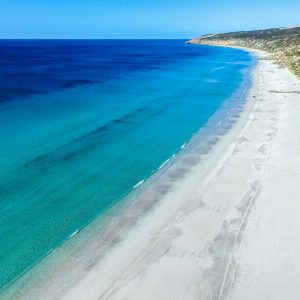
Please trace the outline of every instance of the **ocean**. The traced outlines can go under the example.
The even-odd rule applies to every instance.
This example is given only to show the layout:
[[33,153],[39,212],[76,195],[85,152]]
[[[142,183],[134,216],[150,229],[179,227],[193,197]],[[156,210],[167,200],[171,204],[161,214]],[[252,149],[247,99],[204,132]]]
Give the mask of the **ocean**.
[[217,47],[188,45],[182,40],[0,40],[0,244],[0,287],[2,291],[48,254],[93,220],[104,215],[107,210],[119,202],[133,190],[142,186],[146,180],[166,163],[170,158],[179,153],[195,134],[204,127],[226,101],[239,93],[241,101],[250,85],[249,75],[255,60],[249,53],[236,49]]

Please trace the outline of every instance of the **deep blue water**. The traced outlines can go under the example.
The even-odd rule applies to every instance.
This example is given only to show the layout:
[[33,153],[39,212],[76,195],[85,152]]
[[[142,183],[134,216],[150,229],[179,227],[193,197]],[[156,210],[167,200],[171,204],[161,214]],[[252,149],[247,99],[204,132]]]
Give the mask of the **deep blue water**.
[[0,66],[1,70],[0,79],[1,102],[9,100],[26,95],[41,93],[47,93],[84,84],[102,82],[108,79],[113,79],[120,78],[131,72],[145,70],[154,70],[161,65],[195,57],[199,55],[196,49],[190,47],[188,51],[179,45],[171,41],[161,41],[157,40],[136,42],[135,40],[129,40],[125,41],[119,40],[49,40],[41,41],[37,40],[15,41],[0,40]]
[[253,65],[253,58],[245,52],[238,50],[204,46],[187,45],[181,40],[96,40],[9,41],[1,40],[0,45],[0,240],[0,288],[5,287],[72,234],[106,211],[114,203],[121,200],[139,182],[146,179],[156,170],[199,130],[218,109],[244,82],[246,72]]

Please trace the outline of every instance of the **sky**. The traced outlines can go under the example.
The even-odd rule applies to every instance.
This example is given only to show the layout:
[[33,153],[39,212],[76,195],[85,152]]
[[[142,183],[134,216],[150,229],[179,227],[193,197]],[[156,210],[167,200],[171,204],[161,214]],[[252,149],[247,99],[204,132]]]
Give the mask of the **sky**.
[[300,0],[0,0],[0,38],[130,38],[189,38],[209,33],[259,29],[300,25]]

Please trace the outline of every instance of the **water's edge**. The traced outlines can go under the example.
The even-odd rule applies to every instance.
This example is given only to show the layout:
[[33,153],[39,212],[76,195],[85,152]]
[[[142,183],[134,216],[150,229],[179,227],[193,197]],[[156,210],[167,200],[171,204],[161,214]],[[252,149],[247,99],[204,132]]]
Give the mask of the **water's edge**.
[[[79,275],[101,258],[110,249],[120,241],[120,237],[136,223],[138,219],[152,209],[172,187],[172,182],[185,176],[194,165],[199,164],[218,142],[233,126],[243,110],[252,82],[252,74],[257,62],[253,60],[253,64],[247,71],[240,87],[229,99],[225,100],[215,114],[210,118],[205,127],[202,128],[174,154],[154,172],[148,177],[137,183],[132,190],[118,202],[118,198],[106,213],[98,216],[88,224],[77,230],[59,247],[49,252],[47,256],[15,281],[4,293],[4,297],[10,298],[14,296],[21,297],[36,297],[41,291],[51,287],[51,283],[55,282],[57,278],[64,278],[64,283],[61,283],[61,287],[67,287],[69,282],[73,282],[79,279]],[[83,257],[83,253],[92,253],[91,257]],[[80,261],[79,266],[74,267],[74,262]],[[69,274],[64,274],[67,268]],[[142,200],[144,204],[140,205]]]

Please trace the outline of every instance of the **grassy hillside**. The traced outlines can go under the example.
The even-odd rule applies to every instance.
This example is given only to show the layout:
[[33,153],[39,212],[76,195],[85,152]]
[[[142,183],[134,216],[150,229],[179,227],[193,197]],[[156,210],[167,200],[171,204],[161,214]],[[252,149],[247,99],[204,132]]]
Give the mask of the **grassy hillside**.
[[292,28],[279,28],[263,30],[234,32],[222,34],[216,34],[208,35],[190,40],[188,43],[195,44],[222,45],[242,46],[252,48],[264,50],[270,52],[272,58],[282,65],[288,67],[296,74],[300,77],[300,27],[294,27]]

